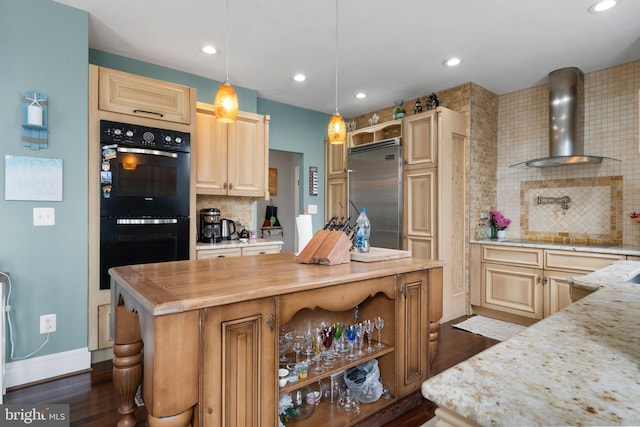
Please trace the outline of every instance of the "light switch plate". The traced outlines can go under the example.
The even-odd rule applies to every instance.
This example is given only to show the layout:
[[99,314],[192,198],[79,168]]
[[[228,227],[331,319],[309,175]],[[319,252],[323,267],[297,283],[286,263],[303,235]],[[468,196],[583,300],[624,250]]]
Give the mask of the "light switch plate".
[[55,225],[55,208],[33,208],[33,226],[51,226]]
[[311,214],[317,214],[318,210],[318,206],[316,205],[308,205],[308,213]]

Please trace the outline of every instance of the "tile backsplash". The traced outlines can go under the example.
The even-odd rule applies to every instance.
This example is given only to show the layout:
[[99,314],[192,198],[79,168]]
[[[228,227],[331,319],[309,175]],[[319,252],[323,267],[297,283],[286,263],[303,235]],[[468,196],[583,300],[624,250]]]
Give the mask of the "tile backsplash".
[[[581,179],[568,179],[521,182],[520,199],[520,223],[521,237],[527,239],[560,243],[620,244],[622,239],[622,176],[614,177],[597,177]],[[568,196],[570,201],[565,205],[553,202]]]

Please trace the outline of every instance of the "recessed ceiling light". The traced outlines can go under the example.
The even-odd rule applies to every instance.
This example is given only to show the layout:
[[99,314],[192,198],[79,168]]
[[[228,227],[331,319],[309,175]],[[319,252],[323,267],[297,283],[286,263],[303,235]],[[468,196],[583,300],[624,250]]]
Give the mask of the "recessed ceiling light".
[[214,46],[208,45],[206,45],[202,47],[202,52],[209,55],[213,55],[218,53],[218,51]]
[[367,94],[363,92],[359,92],[355,94],[355,97],[358,99],[363,99],[367,97]]
[[462,61],[458,58],[457,58],[453,57],[455,58],[450,58],[444,61],[443,64],[443,65],[448,66],[456,66],[460,64],[461,62]]
[[305,74],[299,73],[294,76],[294,80],[297,82],[302,82],[306,80],[306,76],[304,75]]
[[617,5],[618,2],[615,0],[601,0],[590,6],[588,10],[590,13],[594,13],[603,12],[612,8]]

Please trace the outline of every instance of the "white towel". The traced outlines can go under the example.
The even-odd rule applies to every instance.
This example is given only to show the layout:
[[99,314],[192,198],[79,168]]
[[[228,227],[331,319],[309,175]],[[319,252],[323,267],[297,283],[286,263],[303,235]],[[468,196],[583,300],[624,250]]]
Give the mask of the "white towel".
[[306,246],[311,239],[313,235],[312,228],[312,220],[311,215],[307,214],[303,214],[296,217],[296,231],[297,233],[296,250],[295,254],[298,255],[301,250]]

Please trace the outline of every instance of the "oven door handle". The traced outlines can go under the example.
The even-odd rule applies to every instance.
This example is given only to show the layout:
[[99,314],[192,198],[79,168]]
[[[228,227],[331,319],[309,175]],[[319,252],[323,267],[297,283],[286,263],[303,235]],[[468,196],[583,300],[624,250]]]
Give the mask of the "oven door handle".
[[118,152],[129,153],[143,154],[161,156],[175,158],[179,156],[175,153],[168,152],[164,151],[147,149],[136,148],[118,147],[117,150]]
[[120,218],[116,220],[116,225],[146,225],[150,224],[152,225],[173,224],[177,224],[179,219],[173,218]]

